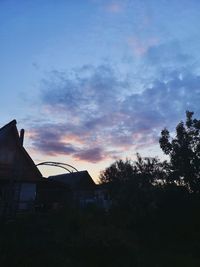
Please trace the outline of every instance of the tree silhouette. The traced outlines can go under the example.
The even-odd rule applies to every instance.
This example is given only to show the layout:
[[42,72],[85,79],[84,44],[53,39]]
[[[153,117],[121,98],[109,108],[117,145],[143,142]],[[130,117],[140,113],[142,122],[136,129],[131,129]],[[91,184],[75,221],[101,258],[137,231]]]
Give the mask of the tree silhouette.
[[162,181],[166,180],[166,176],[167,174],[166,169],[167,171],[166,165],[167,167],[167,163],[166,161],[162,162],[156,157],[146,157],[142,158],[138,152],[137,155],[137,159],[134,163],[134,168],[135,172],[140,178],[140,187],[147,187],[151,185],[154,185]]
[[101,184],[106,184],[108,190],[111,198],[115,204],[121,202],[124,197],[124,190],[129,180],[130,181],[134,181],[135,185],[137,188],[136,183],[137,183],[135,178],[133,165],[131,161],[127,159],[124,161],[120,159],[116,161],[100,173],[99,182]]
[[186,185],[191,192],[199,192],[200,188],[200,120],[193,119],[193,112],[186,111],[186,121],[185,123],[181,121],[176,128],[176,134],[174,138],[171,137],[169,132],[166,128],[161,131],[161,136],[159,142],[160,142],[160,146],[164,153],[170,157],[170,165],[171,171],[169,177],[170,180],[175,182],[178,184],[182,184]]
[[166,162],[161,162],[158,158],[154,157],[144,157],[143,159],[139,153],[137,153],[136,156],[137,157],[135,161],[131,161],[127,159],[124,161],[120,159],[116,161],[103,171],[101,172],[99,180],[100,183],[106,183],[115,184],[117,185],[135,180],[135,186],[142,188],[147,187],[155,183],[160,180],[164,180],[166,175],[165,171],[166,167]]
[[139,153],[135,161],[126,160],[124,161],[120,159],[116,161],[103,171],[101,172],[99,180],[100,184],[106,184],[107,187],[114,205],[131,211],[135,210],[144,212],[153,200],[154,189],[154,185],[158,183],[158,181],[165,179],[164,164],[156,158],[142,158]]
[[115,184],[122,183],[129,180],[133,176],[134,172],[133,166],[130,160],[126,159],[124,162],[122,159],[116,161],[103,171],[100,174],[100,175],[99,179],[100,183],[110,183]]

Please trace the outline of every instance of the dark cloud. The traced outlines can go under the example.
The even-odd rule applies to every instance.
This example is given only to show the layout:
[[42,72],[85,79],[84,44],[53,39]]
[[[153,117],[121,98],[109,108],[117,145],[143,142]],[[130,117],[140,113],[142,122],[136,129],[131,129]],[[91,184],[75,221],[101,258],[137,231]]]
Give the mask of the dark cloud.
[[45,83],[45,88],[42,92],[42,97],[43,105],[47,108],[49,117],[52,122],[33,127],[33,132],[32,143],[35,148],[49,155],[62,154],[70,155],[76,159],[97,162],[103,160],[108,157],[114,158],[113,150],[117,155],[131,149],[139,149],[157,143],[159,134],[163,127],[174,127],[184,116],[186,110],[192,110],[198,115],[200,111],[199,105],[200,101],[200,76],[192,72],[180,69],[166,73],[165,79],[161,76],[153,81],[150,86],[137,94],[134,85],[124,77],[119,78],[120,74],[115,71],[112,67],[105,65],[97,67],[87,66],[75,71],[71,76],[64,73],[54,72],[51,80]]
[[68,143],[62,141],[61,138],[62,137],[61,132],[65,131],[66,130],[62,127],[61,129],[58,125],[55,129],[55,125],[42,125],[44,126],[38,128],[37,131],[35,128],[34,133],[32,138],[33,140],[33,146],[38,149],[45,154],[51,155],[62,154],[68,155],[72,154],[76,152],[76,148],[72,145]]
[[90,115],[92,118],[93,113],[103,111],[104,106],[108,110],[110,106],[113,112],[113,107],[112,103],[117,101],[118,98],[123,95],[121,89],[125,90],[128,86],[128,82],[125,80],[121,80],[115,76],[113,69],[106,65],[102,65],[93,69],[91,66],[85,66],[73,72],[70,77],[65,74],[61,73],[53,73],[53,79],[50,79],[50,81],[45,81],[45,86],[46,88],[43,92],[42,97],[43,103],[54,109],[64,110],[73,116],[82,114]]
[[158,129],[164,126],[174,126],[174,123],[183,118],[186,110],[194,110],[198,114],[200,113],[200,109],[198,103],[200,100],[200,76],[195,75],[190,73],[188,73],[183,76],[180,74],[173,78],[167,82],[163,81],[155,81],[151,88],[146,89],[140,94],[134,94],[125,100],[123,104],[123,112],[130,115],[133,119],[131,124],[131,120],[127,121],[127,124],[132,131],[145,132],[150,132],[154,129]]
[[75,147],[70,144],[67,144],[63,142],[55,141],[54,142],[50,141],[41,141],[39,142],[34,142],[34,146],[38,147],[40,150],[41,151],[47,155],[51,155],[52,156],[60,154],[67,155],[71,155],[76,152],[76,151]]
[[102,148],[98,147],[94,147],[96,148],[86,149],[85,149],[76,153],[75,155],[75,159],[76,157],[77,159],[91,162],[95,163],[103,160],[106,158],[105,154]]
[[[33,147],[46,155],[53,156],[60,155],[62,154],[67,156],[68,155],[80,160],[93,162],[94,163],[103,160],[106,156],[104,152],[103,148],[99,147],[89,148],[89,149],[83,145],[82,147],[72,144],[74,141],[73,137],[76,137],[75,133],[72,137],[72,132],[70,129],[68,132],[68,127],[63,125],[46,124],[38,128],[32,129],[32,138],[33,142],[32,143]],[[67,139],[63,142],[63,136]]]

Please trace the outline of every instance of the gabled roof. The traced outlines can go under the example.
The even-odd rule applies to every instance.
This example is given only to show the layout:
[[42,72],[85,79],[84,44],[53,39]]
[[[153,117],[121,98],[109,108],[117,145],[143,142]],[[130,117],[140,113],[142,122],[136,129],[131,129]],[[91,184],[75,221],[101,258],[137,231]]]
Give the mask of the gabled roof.
[[[17,154],[21,156],[19,157],[24,159],[23,160],[27,166],[31,171],[32,175],[32,177],[26,177],[28,181],[29,180],[36,180],[41,179],[42,175],[38,169],[35,165],[32,159],[27,152],[23,146],[22,141],[20,138],[18,131],[16,126],[17,122],[16,120],[13,120],[1,128],[0,129],[0,147],[4,147],[4,151],[9,149],[9,147],[5,146],[8,144],[6,143],[11,143],[14,148],[15,146],[15,148],[12,152],[13,154]],[[18,159],[9,164],[11,168],[17,168],[17,166],[19,162],[16,162],[20,159]],[[21,173],[22,178],[24,179],[23,175],[25,174]],[[1,154],[1,149],[0,152]]]
[[16,120],[12,120],[12,121],[0,128],[0,142],[1,142],[7,138],[9,132],[10,134],[11,130],[13,133],[13,137],[14,137],[16,142],[18,142],[19,136],[19,134],[17,130],[16,124],[17,124]]
[[48,178],[55,181],[59,181],[70,186],[70,188],[75,189],[83,189],[88,188],[94,186],[95,186],[95,184],[92,178],[88,172],[89,171],[83,170],[85,171],[80,171],[76,172],[63,174],[52,176],[51,176]]

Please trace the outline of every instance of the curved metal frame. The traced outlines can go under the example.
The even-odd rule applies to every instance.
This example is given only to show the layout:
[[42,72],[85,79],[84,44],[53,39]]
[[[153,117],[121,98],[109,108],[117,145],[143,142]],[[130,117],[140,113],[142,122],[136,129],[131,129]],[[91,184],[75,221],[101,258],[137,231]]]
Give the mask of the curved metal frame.
[[59,167],[64,169],[70,173],[73,173],[73,171],[72,171],[66,167],[64,166],[67,166],[78,172],[78,170],[76,168],[69,164],[57,162],[46,161],[48,162],[42,162],[35,165],[38,166],[45,165],[50,166]]

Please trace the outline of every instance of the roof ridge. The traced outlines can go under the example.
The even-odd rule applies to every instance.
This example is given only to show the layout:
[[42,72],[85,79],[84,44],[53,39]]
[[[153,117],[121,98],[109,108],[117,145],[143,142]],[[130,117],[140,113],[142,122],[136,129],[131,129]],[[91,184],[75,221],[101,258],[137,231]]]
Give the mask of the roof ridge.
[[0,131],[6,128],[13,127],[11,126],[16,126],[17,122],[16,119],[14,119],[8,123],[2,127],[1,126]]

